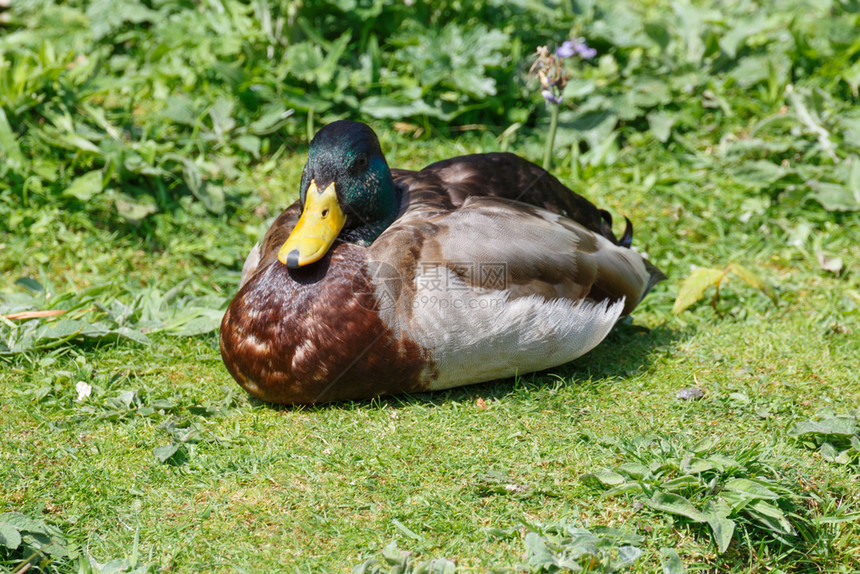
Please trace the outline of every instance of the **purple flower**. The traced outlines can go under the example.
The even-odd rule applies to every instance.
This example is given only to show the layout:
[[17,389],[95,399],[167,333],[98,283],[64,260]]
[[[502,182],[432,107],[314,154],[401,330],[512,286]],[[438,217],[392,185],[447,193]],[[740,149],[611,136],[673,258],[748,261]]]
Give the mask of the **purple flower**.
[[561,58],[567,58],[572,57],[575,53],[575,49],[573,41],[565,41],[556,51],[556,55]]
[[589,59],[596,56],[596,50],[587,46],[584,38],[580,37],[573,40],[565,41],[556,51],[556,55],[560,58],[568,58],[573,56],[576,54],[583,58]]
[[553,90],[545,89],[541,91],[541,93],[548,104],[549,103],[556,104],[560,104],[562,99],[561,95],[556,95]]
[[588,59],[592,58],[596,56],[596,49],[588,47],[586,43],[584,38],[578,38],[574,44],[573,49],[582,57]]

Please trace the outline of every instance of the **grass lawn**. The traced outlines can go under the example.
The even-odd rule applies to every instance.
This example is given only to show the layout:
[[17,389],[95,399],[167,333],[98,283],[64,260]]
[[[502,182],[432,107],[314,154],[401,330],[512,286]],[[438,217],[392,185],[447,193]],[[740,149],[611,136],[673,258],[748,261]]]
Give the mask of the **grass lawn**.
[[[860,570],[860,429],[860,146],[856,86],[829,75],[824,51],[805,69],[803,54],[788,52],[796,85],[775,71],[742,88],[714,64],[692,102],[660,107],[678,114],[667,135],[656,116],[621,119],[606,132],[600,154],[594,141],[570,142],[577,119],[562,117],[553,173],[620,220],[626,214],[635,224],[634,244],[670,276],[598,348],[573,363],[541,373],[443,392],[301,408],[276,407],[249,399],[221,364],[215,325],[238,284],[242,259],[278,211],[295,199],[306,151],[298,119],[280,149],[242,165],[224,184],[223,210],[197,189],[136,217],[101,190],[84,202],[46,187],[40,193],[11,171],[0,193],[0,470],[0,569],[24,573],[29,565],[56,572],[453,572],[633,571],[638,572],[853,572]],[[460,132],[429,123],[423,135],[383,119],[372,120],[392,166],[414,168],[458,154],[505,149],[540,159],[546,115],[539,103],[537,118],[514,137],[501,136],[507,126],[473,125]],[[676,315],[672,304],[695,268],[729,269],[716,297],[713,285],[690,307]],[[80,149],[71,159],[56,152],[67,184],[101,163],[82,165]],[[9,320],[15,312],[66,309],[66,316]],[[1,158],[14,159],[0,123]],[[860,45],[854,37],[846,65],[856,65]],[[782,34],[770,27],[749,36],[761,39]],[[856,24],[856,14],[834,9],[844,21]],[[818,42],[830,28],[803,32]],[[19,131],[24,153],[32,142]],[[730,265],[753,272],[743,279]],[[749,41],[746,51],[771,44]]]
[[[380,553],[391,540],[420,559],[447,557],[468,573],[527,564],[524,533],[566,520],[581,528],[610,527],[641,536],[637,572],[659,569],[661,547],[674,548],[688,568],[763,571],[774,567],[845,572],[858,568],[856,466],[830,463],[791,436],[790,429],[825,408],[847,415],[859,401],[857,324],[840,313],[857,289],[856,279],[822,272],[815,258],[758,231],[715,234],[714,218],[730,209],[731,195],[701,194],[706,212],[673,219],[669,214],[681,208],[679,200],[649,193],[632,180],[639,164],[589,182],[590,195],[608,207],[622,206],[638,224],[637,239],[670,274],[634,315],[593,352],[570,365],[539,374],[445,392],[308,408],[278,408],[250,400],[232,381],[220,362],[216,333],[193,337],[154,335],[149,347],[127,342],[73,345],[15,357],[4,366],[1,402],[3,510],[20,511],[60,527],[73,543],[101,562],[139,554],[138,562],[176,571],[345,571]],[[720,482],[734,477],[763,477],[774,484],[795,534],[779,541],[751,519],[723,554],[717,554],[708,528],[685,517],[650,508],[648,493],[606,494],[602,483],[582,479],[587,474],[639,461],[656,470],[652,486],[686,475],[682,461],[701,440],[714,442],[702,455],[749,459],[718,474]],[[110,240],[107,231],[85,251],[98,270],[44,271],[48,277],[74,285],[110,281],[144,285],[212,272],[194,259],[139,252],[129,239]],[[706,303],[675,317],[671,304],[690,263],[704,256],[720,264],[736,258],[753,263],[778,293],[779,305],[737,280],[723,287],[716,311]],[[848,229],[834,226],[825,238],[848,261],[857,259],[858,247]],[[399,155],[444,157],[463,151],[453,144],[412,144]],[[704,501],[706,480],[698,479],[677,491]],[[699,400],[678,400],[676,393],[691,386],[705,391]],[[236,273],[210,281],[225,292],[236,286]],[[153,452],[171,443],[180,447],[164,464]],[[304,159],[296,152],[279,171],[295,173]],[[92,396],[77,401],[77,382],[92,383]],[[35,238],[19,237],[10,240],[36,250]],[[3,280],[11,283],[17,275],[7,270]]]

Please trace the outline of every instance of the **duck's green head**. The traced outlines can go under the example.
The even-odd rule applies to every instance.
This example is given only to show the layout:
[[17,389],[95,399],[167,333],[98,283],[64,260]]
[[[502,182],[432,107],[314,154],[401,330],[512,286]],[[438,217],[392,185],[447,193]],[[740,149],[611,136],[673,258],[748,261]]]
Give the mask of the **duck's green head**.
[[302,214],[295,228],[278,253],[279,260],[290,268],[297,268],[317,261],[323,257],[336,239],[367,246],[380,235],[396,218],[400,207],[400,197],[376,135],[366,124],[349,121],[337,121],[321,129],[312,140],[302,177],[300,198],[302,206]]

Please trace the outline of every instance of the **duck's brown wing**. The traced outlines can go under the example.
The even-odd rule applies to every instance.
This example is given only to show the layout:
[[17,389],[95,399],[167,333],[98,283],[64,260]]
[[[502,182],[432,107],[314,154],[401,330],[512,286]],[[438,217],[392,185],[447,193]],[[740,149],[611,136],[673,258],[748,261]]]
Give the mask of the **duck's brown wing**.
[[[410,191],[413,200],[439,206],[440,210],[460,207],[468,197],[483,196],[514,200],[536,206],[566,217],[619,245],[618,240],[612,231],[612,218],[608,212],[598,208],[585,198],[575,193],[544,169],[512,153],[488,153],[462,156],[434,163],[418,172],[393,170],[395,181]],[[621,245],[628,246],[632,237],[632,228],[629,224]]]
[[531,205],[498,197],[469,197],[459,209],[429,213],[411,208],[387,230],[370,248],[370,258],[388,263],[405,275],[408,283],[414,283],[412,276],[454,274],[463,285],[479,290],[504,291],[511,300],[535,295],[547,300],[563,299],[574,301],[588,299],[595,303],[614,303],[624,299],[623,314],[629,314],[662,275],[655,275],[638,252],[621,246],[565,217]]

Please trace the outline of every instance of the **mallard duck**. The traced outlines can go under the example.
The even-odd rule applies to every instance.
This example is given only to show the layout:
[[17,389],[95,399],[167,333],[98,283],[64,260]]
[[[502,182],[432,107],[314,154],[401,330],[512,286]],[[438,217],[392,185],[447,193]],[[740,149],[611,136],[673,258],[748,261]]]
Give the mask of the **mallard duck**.
[[620,317],[629,314],[664,275],[631,247],[632,227],[628,219],[621,241],[612,233],[610,215],[564,186],[545,170],[509,152],[468,155],[437,162],[417,172],[389,168],[375,133],[366,124],[340,120],[320,129],[311,142],[301,181],[300,199],[280,214],[244,262],[240,289],[223,317],[220,334],[221,358],[239,385],[263,401],[292,404],[367,398],[383,394],[436,390],[503,378],[558,366],[581,356],[604,339]]

